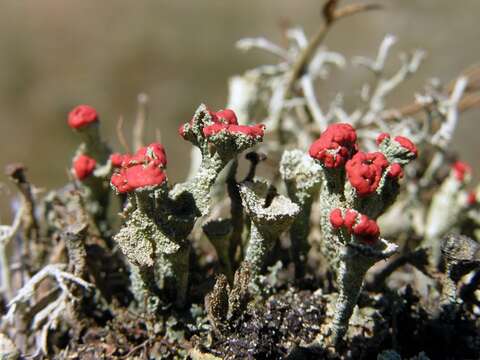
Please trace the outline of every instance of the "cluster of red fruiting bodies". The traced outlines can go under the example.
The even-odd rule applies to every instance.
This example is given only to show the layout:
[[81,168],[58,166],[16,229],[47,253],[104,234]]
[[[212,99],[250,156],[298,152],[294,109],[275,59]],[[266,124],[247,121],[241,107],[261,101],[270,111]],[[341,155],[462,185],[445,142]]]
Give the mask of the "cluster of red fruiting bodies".
[[[229,109],[226,109],[215,112],[208,110],[212,120],[213,124],[205,126],[202,131],[204,136],[208,139],[212,136],[222,132],[229,134],[239,134],[254,137],[263,137],[265,127],[263,124],[249,125],[239,125],[238,122],[237,117],[233,110]],[[185,125],[181,125],[179,129],[179,134],[185,139]],[[193,118],[189,124],[193,125]]]
[[133,155],[127,154],[122,155],[117,153],[111,155],[110,159],[113,166],[120,169],[111,176],[111,183],[119,193],[127,193],[137,189],[148,187],[161,185],[165,182],[167,178],[164,170],[167,164],[166,154],[163,146],[158,143],[153,143],[149,145],[141,148]]
[[[403,177],[403,169],[399,163],[389,163],[385,155],[380,152],[366,153],[358,150],[356,131],[350,124],[331,124],[323,134],[310,146],[309,155],[320,161],[325,168],[334,169],[344,166],[348,180],[359,196],[366,196],[376,191],[385,172],[389,178],[396,179]],[[143,187],[156,186],[163,184],[167,179],[165,171],[167,161],[164,147],[158,143],[153,143],[139,149],[134,155],[114,153],[110,156],[111,166],[117,169],[111,177],[111,183],[119,193],[126,193]],[[343,217],[341,209],[335,209],[331,212],[330,219],[333,228],[345,227],[349,233],[356,235],[366,242],[371,243],[378,239],[379,229],[375,221],[349,208]],[[212,136],[221,132],[251,136],[264,136],[264,125],[238,125],[238,120],[233,110],[227,109],[215,112],[209,111],[213,123],[202,128],[203,134],[207,139]],[[70,112],[68,118],[68,124],[72,129],[80,130],[98,122],[99,118],[95,109],[87,105],[79,105]],[[76,179],[82,181],[92,175],[97,165],[95,159],[83,154],[75,157],[73,164],[73,173]],[[452,167],[455,176],[458,181],[464,181],[466,175],[472,171],[468,164],[458,161]],[[414,144],[408,139],[398,135],[393,140],[416,156],[417,150]],[[390,134],[382,133],[376,139],[379,146],[385,139],[390,138]],[[475,193],[469,192],[468,203],[472,204],[476,202]],[[185,137],[184,124],[179,129],[180,136]]]
[[[139,149],[134,155],[114,153],[109,157],[113,168],[117,168],[111,179],[111,183],[119,193],[127,193],[139,188],[161,185],[166,181],[165,169],[167,162],[164,147],[158,143],[153,143]],[[208,139],[219,132],[235,136],[240,135],[254,137],[264,137],[264,124],[250,125],[239,125],[234,110],[226,109],[215,112],[208,110],[213,122],[203,128],[203,136]],[[95,109],[87,105],[79,105],[70,112],[68,118],[68,123],[71,128],[80,131],[98,122],[99,117]],[[96,166],[96,161],[83,153],[75,158],[73,164],[73,173],[76,178],[81,181],[89,177],[93,172]],[[179,128],[180,136],[185,137],[184,125]]]
[[[330,125],[322,135],[311,146],[309,152],[310,156],[320,161],[326,168],[333,169],[345,166],[347,177],[350,183],[355,189],[359,196],[365,196],[371,194],[377,190],[385,170],[387,170],[387,176],[395,179],[403,176],[403,171],[401,165],[397,163],[390,163],[382,152],[378,152],[366,153],[358,150],[358,145],[356,144],[357,136],[354,128],[348,124],[339,123]],[[393,140],[416,156],[417,150],[414,144],[408,139],[404,137],[398,136]],[[377,137],[377,144],[381,144],[386,138],[390,138],[389,134],[383,133]]]
[[342,210],[338,208],[335,209],[330,212],[330,224],[336,229],[343,227],[351,234],[358,236],[362,241],[368,244],[372,244],[376,242],[380,234],[379,228],[376,222],[365,215],[351,209],[346,210],[344,215],[342,214]]
[[[322,135],[311,146],[309,152],[310,156],[316,159],[327,169],[336,169],[344,167],[348,181],[355,190],[358,196],[362,197],[367,196],[376,192],[384,175],[394,180],[403,176],[402,166],[398,163],[390,163],[382,152],[366,153],[358,150],[357,136],[354,128],[348,124],[340,123],[330,125]],[[352,209],[347,209],[343,215],[341,209],[337,208],[330,211],[330,223],[336,229],[343,227],[351,234],[355,235],[365,243],[371,244],[378,240],[380,233],[377,223],[367,216]],[[417,150],[414,144],[405,137],[397,136],[393,140],[400,146],[410,152],[412,156],[417,156]],[[386,139],[390,139],[390,134],[382,133],[377,138],[378,146]]]
[[92,175],[95,169],[96,165],[96,160],[86,155],[79,155],[74,158],[73,165],[73,171],[75,178],[81,181],[87,178]]

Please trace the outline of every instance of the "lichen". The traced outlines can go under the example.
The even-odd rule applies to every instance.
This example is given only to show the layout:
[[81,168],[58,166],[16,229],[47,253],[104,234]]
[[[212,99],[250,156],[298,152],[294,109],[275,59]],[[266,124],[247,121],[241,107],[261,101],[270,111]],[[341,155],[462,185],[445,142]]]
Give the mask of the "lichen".
[[[415,95],[415,103],[398,109],[388,107],[395,89],[417,71],[425,54],[421,50],[402,56],[401,66],[391,74],[386,62],[395,37],[386,35],[375,58],[356,57],[351,61],[373,73],[375,80],[357,92],[361,97],[353,112],[345,110],[343,94],[335,96],[325,112],[326,95],[318,103],[315,80],[328,81],[329,64],[341,69],[348,61],[342,54],[318,47],[328,31],[341,17],[376,8],[373,4],[339,5],[340,1],[328,0],[323,8],[324,25],[310,40],[300,28],[287,29],[282,47],[262,38],[245,39],[238,44],[244,49],[256,48],[272,53],[280,62],[252,69],[230,81],[229,108],[214,112],[201,104],[190,120],[180,126],[179,135],[193,145],[194,154],[187,179],[174,183],[168,178],[166,149],[158,141],[146,142],[146,95],[139,96],[139,112],[133,126],[133,140],[130,146],[119,126],[119,139],[126,153],[114,152],[100,135],[100,118],[94,107],[80,104],[68,115],[68,124],[79,137],[79,146],[73,157],[67,185],[44,196],[25,178],[24,165],[12,164],[6,170],[20,196],[11,206],[16,212],[12,223],[0,226],[0,304],[5,304],[5,317],[1,319],[0,356],[59,358],[262,358],[396,359],[403,358],[476,358],[480,350],[478,329],[480,269],[480,186],[471,190],[472,167],[457,158],[451,143],[461,110],[475,103],[476,70],[469,70],[446,87],[432,82]],[[168,158],[168,166],[181,167],[177,160]]]

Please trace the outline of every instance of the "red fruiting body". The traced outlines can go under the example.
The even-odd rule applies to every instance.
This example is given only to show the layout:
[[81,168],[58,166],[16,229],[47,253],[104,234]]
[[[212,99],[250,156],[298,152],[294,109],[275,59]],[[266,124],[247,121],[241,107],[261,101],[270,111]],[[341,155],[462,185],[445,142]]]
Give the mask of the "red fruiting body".
[[[238,123],[236,115],[233,110],[229,109],[220,110],[216,112],[206,109],[211,118],[211,121],[207,122],[205,128],[213,127],[209,130],[207,130],[208,135],[204,132],[205,137],[219,132],[222,130],[226,129],[230,132],[242,132],[252,136],[259,136],[263,136],[263,130],[261,135],[257,129],[256,134],[252,135],[249,127],[231,128],[229,126],[238,126]],[[185,138],[186,134],[185,123],[179,127],[178,133],[181,137]],[[195,116],[188,124],[191,129],[195,124]]]
[[387,174],[388,176],[394,178],[398,178],[396,179],[403,177],[403,170],[400,164],[396,163],[392,163],[394,164],[391,164],[390,168]]
[[356,141],[357,137],[354,129],[351,125],[343,123],[330,125],[312,145],[309,150],[310,156],[320,161],[326,168],[337,168],[343,165],[357,150]]
[[122,163],[124,159],[124,155],[123,155],[119,153],[114,153],[110,155],[110,160],[113,167],[121,167]]
[[223,109],[225,110],[220,110],[215,113],[212,113],[215,115],[211,117],[213,117],[214,121],[218,122],[222,122],[222,121],[230,125],[238,125],[238,122],[237,117],[233,110],[229,109]]
[[471,173],[471,166],[465,162],[457,161],[452,165],[452,169],[457,180],[461,182],[465,180],[466,175]]
[[369,244],[373,244],[378,240],[380,233],[379,227],[375,221],[362,214],[359,221],[353,228],[353,234],[361,238],[365,242]]
[[337,209],[332,210],[330,214],[330,221],[331,225],[335,228],[339,228],[339,227],[343,226],[344,222],[341,211],[339,208],[335,208]]
[[376,140],[376,144],[379,145],[383,142],[384,139],[389,138],[390,138],[390,135],[387,133],[381,133],[377,136]]
[[73,164],[73,171],[76,178],[77,179],[81,181],[85,179],[91,175],[95,169],[96,165],[96,163],[95,159],[88,157],[90,156],[83,155],[79,155],[74,159]]
[[157,143],[153,143],[149,145],[138,149],[135,155],[128,159],[129,162],[146,163],[154,162],[158,166],[165,167],[167,164],[166,152],[162,144]]
[[373,244],[378,240],[380,233],[379,227],[376,222],[365,215],[361,214],[354,210],[350,209],[347,210],[343,219],[341,209],[337,208],[331,211],[330,216],[330,222],[335,229],[344,226],[350,234],[353,234],[367,244]]
[[158,143],[153,143],[145,147],[140,148],[134,155],[126,154],[125,155],[115,154],[111,156],[112,164],[120,162],[121,167],[120,171],[112,175],[111,184],[116,188],[119,193],[127,193],[140,188],[160,185],[164,183],[166,179],[166,175],[164,169],[167,163],[166,154],[163,146]]
[[261,124],[251,125],[250,126],[244,125],[232,125],[217,123],[208,126],[203,129],[203,133],[205,137],[209,137],[217,134],[223,131],[232,134],[240,134],[245,135],[251,137],[263,137],[264,133],[265,125]]
[[412,141],[405,137],[401,136],[397,136],[393,139],[398,143],[402,146],[402,147],[406,149],[416,156],[418,155],[418,151],[415,145]]
[[178,131],[179,135],[183,138],[185,137],[185,127],[184,129],[185,124],[183,124],[179,127]]
[[[114,154],[111,156],[112,163],[120,161],[120,167],[126,167],[131,166],[139,164],[147,164],[151,162],[155,163],[156,166],[165,167],[167,164],[166,154],[164,148],[161,144],[157,143],[153,143],[149,145],[141,148],[133,155],[129,154],[120,155],[122,154]],[[116,159],[112,159],[114,157]]]
[[153,163],[151,163],[145,166],[142,164],[122,168],[119,173],[112,175],[111,181],[112,185],[116,188],[119,193],[127,193],[132,191],[138,189],[150,186],[155,186],[163,184],[166,179],[164,171]]
[[68,124],[71,128],[75,129],[79,129],[84,127],[90,124],[98,121],[98,115],[95,109],[88,105],[79,105],[70,112],[68,116]]
[[474,191],[470,191],[467,196],[467,204],[471,206],[476,204],[477,200],[476,197],[476,193]]
[[218,133],[225,130],[226,132],[228,128],[228,125],[217,123],[213,123],[215,124],[203,128],[203,132],[204,136],[209,137]]
[[389,165],[388,161],[382,153],[378,152],[368,153],[358,152],[347,162],[345,167],[346,169],[348,179],[359,195],[362,196],[368,195],[376,191],[382,177],[383,172]]
[[346,212],[344,220],[344,224],[351,232],[353,227],[356,224],[358,212],[354,210],[350,209],[349,208]]

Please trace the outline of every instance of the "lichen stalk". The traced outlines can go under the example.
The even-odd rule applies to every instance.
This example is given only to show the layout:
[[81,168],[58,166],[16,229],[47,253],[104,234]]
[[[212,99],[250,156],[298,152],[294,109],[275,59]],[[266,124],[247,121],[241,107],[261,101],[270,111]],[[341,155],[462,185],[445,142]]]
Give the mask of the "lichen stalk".
[[98,162],[104,165],[107,161],[111,152],[110,148],[108,146],[102,139],[100,132],[99,124],[94,124],[78,132],[81,138],[82,144],[79,149],[80,152],[90,155],[93,158]]
[[291,200],[299,206],[300,212],[294,221],[290,228],[290,236],[291,242],[290,253],[290,257],[295,265],[295,276],[299,278],[303,277],[305,273],[305,266],[310,246],[308,240],[308,236],[310,232],[310,217],[312,205],[318,194],[321,182],[321,167],[311,158],[299,150],[294,150],[290,151],[285,151],[280,162],[280,172],[286,184],[288,194]]
[[208,222],[202,226],[204,232],[209,240],[215,248],[219,260],[221,272],[226,275],[229,282],[233,284],[233,275],[234,277],[230,247],[233,234],[233,227],[231,219],[220,219]]
[[[230,210],[232,233],[229,239],[228,249],[229,257],[229,262],[231,265],[236,267],[238,263],[237,251],[242,258],[242,250],[243,252],[242,241],[243,231],[245,222],[244,219],[244,213],[241,199],[236,179],[236,175],[238,166],[238,161],[236,158],[232,163],[228,174],[226,183],[227,185],[227,192],[230,199]],[[250,169],[254,168],[253,162]]]
[[261,273],[266,259],[269,253],[273,247],[275,243],[275,238],[267,236],[263,236],[255,224],[251,224],[250,233],[248,245],[246,251],[245,257],[245,261],[251,264],[251,269],[253,273],[257,274]]
[[249,241],[246,250],[245,261],[250,264],[253,277],[258,276],[265,267],[265,261],[271,249],[280,235],[289,228],[300,211],[299,206],[284,196],[276,194],[266,182],[258,180],[254,182],[245,182],[240,185],[240,192],[243,206],[252,222],[251,224]]
[[185,191],[191,194],[195,202],[197,208],[201,215],[205,215],[209,212],[210,204],[211,200],[210,196],[210,192],[220,172],[226,164],[217,153],[212,156],[204,156],[199,169],[196,175],[186,183],[177,185],[173,193],[173,197],[183,191]]
[[339,264],[337,282],[339,293],[336,301],[335,314],[331,326],[331,340],[333,344],[337,344],[344,336],[348,328],[348,322],[353,312],[363,285],[363,280],[366,272],[371,265],[369,262],[359,262],[357,257],[362,256],[355,250],[348,247],[344,247],[339,255]]
[[154,274],[154,270],[152,266],[139,266],[129,263],[130,274],[131,290],[137,303],[139,304],[140,308],[150,314],[156,314],[160,300],[158,296],[158,289]]
[[184,307],[186,303],[190,268],[190,256],[191,246],[188,241],[185,241],[179,245],[179,247],[177,251],[173,253],[158,253],[157,256],[155,268],[155,277],[157,285],[162,292],[166,294],[166,298],[180,308]]

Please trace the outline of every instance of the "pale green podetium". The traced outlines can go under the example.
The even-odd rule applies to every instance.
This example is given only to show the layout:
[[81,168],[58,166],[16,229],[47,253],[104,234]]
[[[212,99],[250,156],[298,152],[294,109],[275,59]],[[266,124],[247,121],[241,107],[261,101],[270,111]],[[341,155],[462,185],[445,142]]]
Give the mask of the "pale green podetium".
[[308,236],[310,232],[310,219],[312,204],[316,199],[318,195],[322,179],[322,168],[309,156],[300,150],[288,150],[283,153],[280,164],[280,173],[286,185],[287,191],[290,199],[298,205],[300,209],[299,215],[295,219],[290,228],[290,236],[291,242],[290,255],[295,265],[295,276],[299,278],[303,277],[305,273],[305,266],[310,246],[308,242]]
[[253,182],[245,182],[240,185],[240,193],[245,210],[247,215],[251,220],[250,236],[246,251],[245,260],[250,264],[252,273],[254,278],[259,275],[265,266],[265,262],[269,253],[281,234],[289,228],[300,211],[299,206],[286,197],[272,192],[272,188],[264,181],[257,180]]

